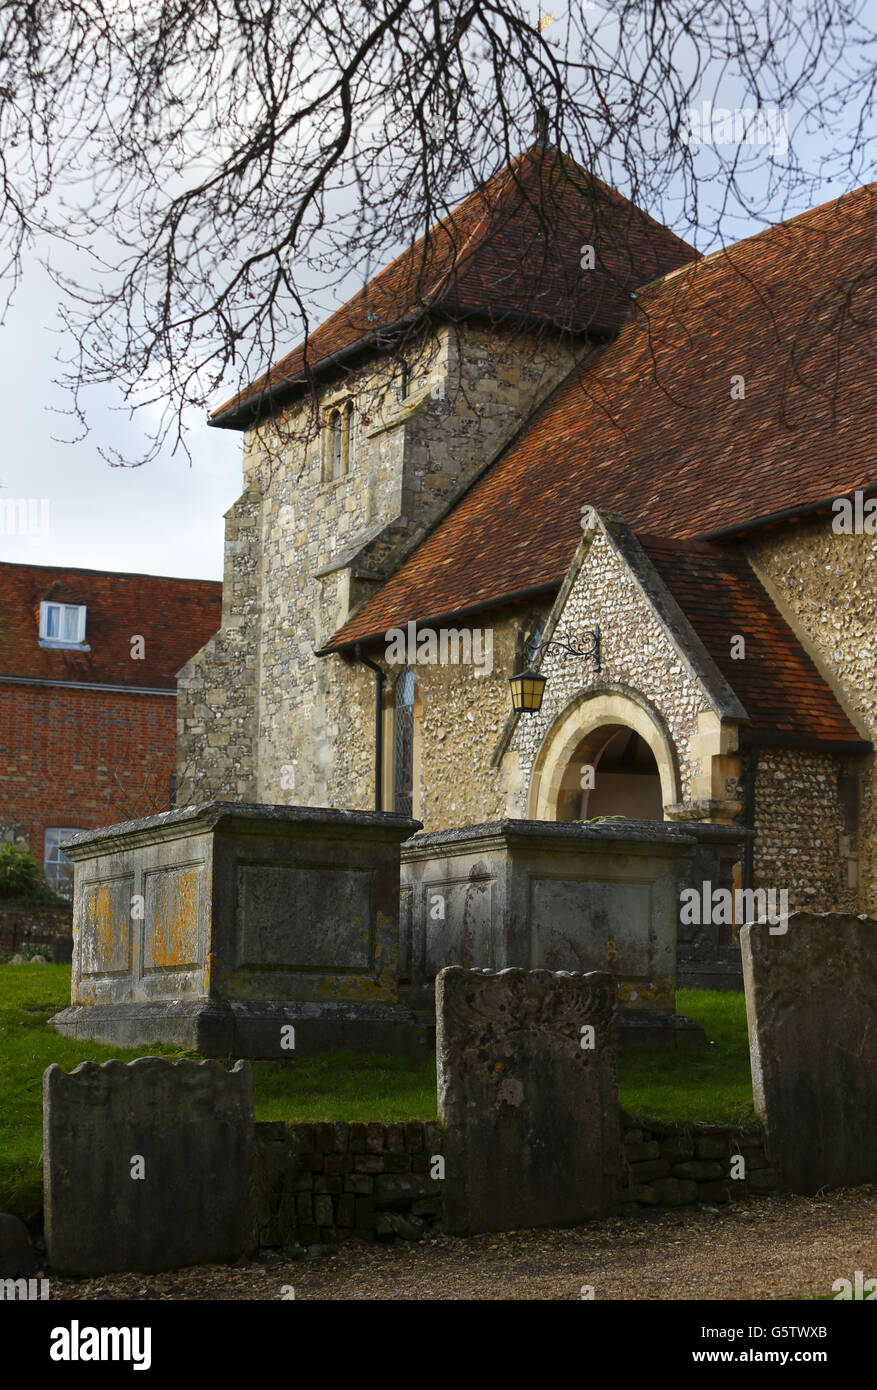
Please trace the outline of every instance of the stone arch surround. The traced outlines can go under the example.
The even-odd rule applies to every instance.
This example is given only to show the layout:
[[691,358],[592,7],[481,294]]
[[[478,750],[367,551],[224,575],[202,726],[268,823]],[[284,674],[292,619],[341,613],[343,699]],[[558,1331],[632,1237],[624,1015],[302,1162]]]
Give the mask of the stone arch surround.
[[557,808],[562,779],[572,757],[584,739],[607,725],[622,725],[630,728],[641,736],[654,754],[661,782],[663,806],[676,805],[681,799],[680,780],[675,750],[663,719],[655,708],[636,692],[620,687],[604,687],[580,692],[562,710],[547,732],[538,750],[530,778],[527,816],[532,819],[553,821],[557,819]]

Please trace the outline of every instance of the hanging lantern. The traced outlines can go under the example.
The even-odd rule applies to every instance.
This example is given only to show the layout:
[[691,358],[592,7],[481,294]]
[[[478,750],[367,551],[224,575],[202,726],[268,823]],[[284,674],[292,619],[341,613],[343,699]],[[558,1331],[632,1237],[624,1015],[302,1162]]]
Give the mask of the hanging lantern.
[[519,712],[538,712],[541,707],[546,678],[538,672],[528,669],[510,678],[511,695],[514,711]]
[[[601,672],[601,630],[597,625],[592,631],[573,635],[568,638],[552,639],[540,642],[535,650],[535,655],[548,648],[558,648],[563,654],[563,658],[576,657],[592,661],[596,674]],[[509,678],[514,712],[533,713],[540,710],[547,678],[534,670],[528,669]]]

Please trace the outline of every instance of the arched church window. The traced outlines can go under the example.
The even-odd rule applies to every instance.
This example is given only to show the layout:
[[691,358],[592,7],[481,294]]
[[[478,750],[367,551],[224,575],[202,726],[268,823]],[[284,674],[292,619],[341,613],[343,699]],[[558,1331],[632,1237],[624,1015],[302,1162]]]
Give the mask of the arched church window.
[[396,377],[396,393],[397,401],[401,401],[407,398],[409,390],[409,370],[408,363],[403,360],[399,365]]
[[355,412],[353,398],[330,409],[324,419],[322,434],[322,478],[325,483],[335,481],[347,475],[351,468],[354,446]]
[[355,416],[353,400],[348,400],[345,407],[344,418],[344,474],[349,471],[354,458],[355,440]]
[[542,641],[545,628],[545,622],[540,620],[534,628],[525,646],[525,658],[528,669],[530,668],[537,657],[539,646]]
[[411,669],[406,665],[395,682],[394,739],[394,809],[396,813],[411,816],[413,811],[414,725],[415,680]]
[[341,477],[344,471],[344,421],[340,410],[334,410],[330,418],[332,446],[332,478],[337,479]]

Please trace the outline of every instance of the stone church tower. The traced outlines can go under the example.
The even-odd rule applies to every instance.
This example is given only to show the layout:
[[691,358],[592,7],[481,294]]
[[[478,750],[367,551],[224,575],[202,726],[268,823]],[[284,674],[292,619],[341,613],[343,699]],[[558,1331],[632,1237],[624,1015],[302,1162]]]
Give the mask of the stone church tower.
[[[560,156],[536,147],[502,171],[377,277],[269,373],[215,414],[212,424],[244,433],[244,491],[227,516],[222,630],[179,672],[179,802],[230,800],[371,808],[374,804],[374,676],[364,663],[320,660],[314,653],[386,580],[516,433],[591,345],[611,338],[628,309],[633,287],[693,259],[692,248]],[[386,779],[392,785],[392,688],[386,688]]]

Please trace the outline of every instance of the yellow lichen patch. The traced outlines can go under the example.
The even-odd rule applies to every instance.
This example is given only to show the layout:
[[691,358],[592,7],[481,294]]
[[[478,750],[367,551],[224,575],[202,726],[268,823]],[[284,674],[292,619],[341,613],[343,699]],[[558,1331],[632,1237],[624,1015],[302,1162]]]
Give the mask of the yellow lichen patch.
[[197,866],[162,872],[149,881],[146,920],[146,966],[155,970],[198,965],[199,873]]
[[112,959],[114,945],[117,938],[116,924],[113,911],[113,897],[108,884],[99,884],[91,895],[89,905],[90,910],[91,944],[96,967],[100,969],[100,963],[108,962]]
[[675,1012],[675,988],[672,980],[666,979],[658,982],[634,980],[619,981],[618,990],[619,1003],[626,1005],[658,1006],[664,1009],[669,1008]]
[[104,881],[99,880],[85,886],[81,904],[81,969],[84,976],[106,973],[118,973],[127,969],[130,963],[130,889],[133,881],[128,879],[111,879]]
[[357,975],[343,976],[339,975],[325,979],[318,984],[315,991],[317,998],[340,999],[353,1001],[380,1000],[384,1001],[396,998],[395,991],[384,982],[369,975]]

